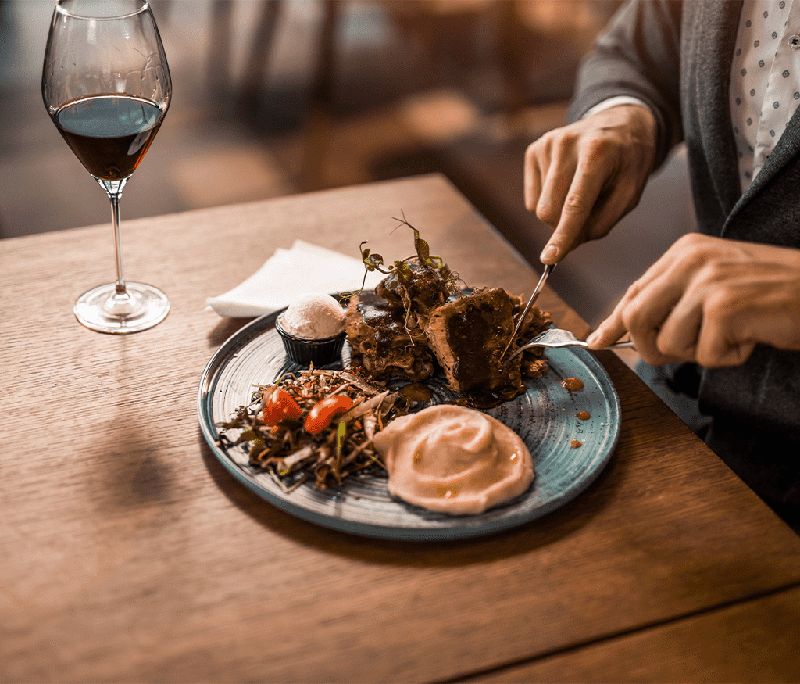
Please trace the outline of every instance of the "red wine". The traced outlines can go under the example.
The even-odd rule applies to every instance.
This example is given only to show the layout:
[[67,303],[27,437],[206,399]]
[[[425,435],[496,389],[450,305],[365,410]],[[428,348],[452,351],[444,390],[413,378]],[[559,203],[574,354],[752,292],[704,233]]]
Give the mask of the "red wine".
[[72,150],[91,175],[103,180],[121,180],[130,176],[140,163],[156,135],[163,118],[163,111],[151,101],[124,95],[104,95],[85,98],[71,102],[59,108],[53,116],[55,124]]

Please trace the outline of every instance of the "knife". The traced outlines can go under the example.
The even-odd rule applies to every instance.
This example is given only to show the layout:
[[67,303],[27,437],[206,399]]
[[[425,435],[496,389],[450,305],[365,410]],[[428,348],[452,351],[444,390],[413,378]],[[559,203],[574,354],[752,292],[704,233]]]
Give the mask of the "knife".
[[522,312],[518,318],[515,324],[514,330],[503,351],[500,358],[504,358],[510,346],[516,337],[522,324],[530,310],[540,295],[550,274],[555,268],[556,264],[546,264],[544,269]]

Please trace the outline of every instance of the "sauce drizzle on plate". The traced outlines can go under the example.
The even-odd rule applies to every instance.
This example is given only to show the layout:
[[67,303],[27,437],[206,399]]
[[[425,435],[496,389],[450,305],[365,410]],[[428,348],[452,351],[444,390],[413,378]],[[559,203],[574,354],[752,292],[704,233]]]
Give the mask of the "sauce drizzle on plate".
[[567,390],[571,392],[578,392],[584,389],[584,385],[583,381],[576,377],[567,377],[562,380],[561,385]]

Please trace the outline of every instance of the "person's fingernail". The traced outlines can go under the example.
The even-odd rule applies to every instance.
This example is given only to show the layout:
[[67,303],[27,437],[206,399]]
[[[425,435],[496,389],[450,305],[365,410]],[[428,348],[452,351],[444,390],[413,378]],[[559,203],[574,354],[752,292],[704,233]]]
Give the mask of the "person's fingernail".
[[586,341],[589,345],[591,345],[597,342],[600,338],[600,330],[596,330],[590,334]]
[[540,258],[541,261],[544,262],[555,259],[558,255],[558,248],[554,245],[547,245],[542,252]]

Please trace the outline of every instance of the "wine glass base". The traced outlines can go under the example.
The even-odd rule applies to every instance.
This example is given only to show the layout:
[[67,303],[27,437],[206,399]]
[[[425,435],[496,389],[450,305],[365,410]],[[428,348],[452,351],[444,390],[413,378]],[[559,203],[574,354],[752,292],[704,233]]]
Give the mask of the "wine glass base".
[[118,294],[114,283],[97,286],[81,295],[76,302],[73,309],[76,318],[84,326],[94,331],[111,334],[130,334],[146,330],[153,327],[165,319],[170,309],[170,304],[165,294],[159,289],[151,285],[135,282],[126,282],[126,294]]

